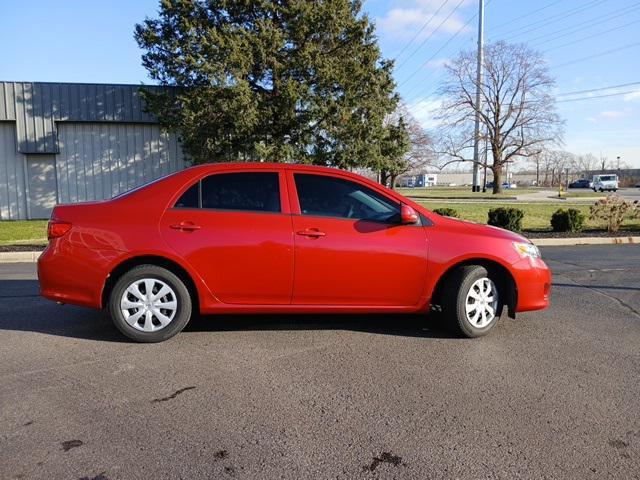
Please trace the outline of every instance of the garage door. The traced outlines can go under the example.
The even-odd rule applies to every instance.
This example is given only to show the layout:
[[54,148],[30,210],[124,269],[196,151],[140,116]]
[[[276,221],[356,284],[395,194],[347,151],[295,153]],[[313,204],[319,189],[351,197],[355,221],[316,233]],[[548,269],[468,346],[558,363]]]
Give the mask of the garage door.
[[56,167],[59,202],[64,203],[107,199],[162,176],[184,168],[184,159],[176,136],[163,131],[159,126],[146,124],[72,123],[59,122],[58,129],[59,153],[56,157]]

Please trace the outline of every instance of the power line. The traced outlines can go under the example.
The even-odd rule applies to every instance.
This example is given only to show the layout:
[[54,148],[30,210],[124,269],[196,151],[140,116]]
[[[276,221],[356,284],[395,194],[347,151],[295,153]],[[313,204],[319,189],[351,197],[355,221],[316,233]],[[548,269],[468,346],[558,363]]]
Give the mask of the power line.
[[610,86],[590,89],[563,93],[557,94],[558,97],[578,94],[589,93],[600,91],[609,90],[616,88],[628,87],[629,86],[640,85],[640,81],[634,82],[629,83]]
[[422,32],[431,22],[435,17],[450,0],[444,0],[440,7],[436,10],[416,33],[395,57],[396,61],[404,52]]
[[466,0],[460,0],[460,1],[453,10],[449,12],[449,13],[443,20],[436,28],[436,29],[432,31],[426,39],[422,41],[414,51],[398,66],[396,70],[400,69],[404,65],[405,65],[410,58],[429,40],[433,37],[433,36],[440,28],[458,9],[464,2]]
[[565,0],[556,0],[542,7],[529,12],[520,16],[514,18],[508,21],[498,25],[489,30],[490,31],[494,30],[499,29],[504,26],[510,25],[519,20],[528,17],[532,15],[548,8],[559,3]]
[[[609,21],[629,13],[640,8],[640,5],[636,4],[636,5],[613,11],[606,15],[595,19],[591,19],[577,24],[572,27],[568,30],[565,28],[529,39],[528,42],[536,42],[539,40],[545,40],[539,43],[541,45],[573,34],[578,32]],[[555,35],[559,33],[561,35]]]
[[577,63],[606,55],[631,48],[640,45],[640,42],[634,42],[636,43],[629,44],[613,49],[596,54],[585,57],[567,62],[557,65],[552,65],[552,68],[559,68]]
[[640,90],[632,90],[630,91],[618,92],[609,94],[597,95],[577,98],[556,100],[557,103],[562,103],[566,102],[579,101],[594,99],[610,97],[615,96],[631,94],[636,93],[640,93]]
[[[591,1],[582,6],[567,10],[558,14],[536,21],[522,27],[509,30],[501,34],[501,36],[506,36],[512,33],[516,33],[515,37],[520,36],[533,31],[543,28],[549,24],[562,20],[579,13],[605,1],[606,0],[591,0]],[[534,27],[534,25],[539,25],[541,26]],[[526,27],[533,27],[528,29]]]
[[543,51],[543,53],[547,53],[554,50],[575,44],[593,38],[621,29],[640,22],[640,18],[624,25],[616,27],[594,34],[583,37],[554,47]]
[[[574,25],[568,29],[564,28],[542,35],[527,40],[530,42],[535,42],[542,39],[545,39],[545,43],[570,35],[577,32],[608,21],[640,8],[640,4],[636,3],[636,4],[612,11],[604,15],[597,18],[592,18]],[[559,33],[562,35],[555,35]]]
[[467,27],[470,22],[474,20],[478,16],[475,14],[452,35],[435,53],[424,62],[420,66],[420,67],[410,74],[399,86],[399,87],[405,84],[419,72],[443,50],[447,45],[461,33],[463,29]]

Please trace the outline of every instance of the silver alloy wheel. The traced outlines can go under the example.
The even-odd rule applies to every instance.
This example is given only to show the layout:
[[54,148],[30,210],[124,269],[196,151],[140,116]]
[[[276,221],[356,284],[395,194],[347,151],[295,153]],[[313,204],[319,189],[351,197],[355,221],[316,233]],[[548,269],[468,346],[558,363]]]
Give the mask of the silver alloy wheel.
[[121,297],[120,308],[126,322],[135,329],[145,332],[154,332],[166,327],[175,317],[178,306],[176,292],[166,283],[156,278],[145,278],[135,281],[128,286]]
[[496,286],[492,280],[484,276],[473,283],[467,294],[465,302],[465,311],[467,320],[474,328],[483,328],[488,326],[495,318],[498,306],[498,292]]

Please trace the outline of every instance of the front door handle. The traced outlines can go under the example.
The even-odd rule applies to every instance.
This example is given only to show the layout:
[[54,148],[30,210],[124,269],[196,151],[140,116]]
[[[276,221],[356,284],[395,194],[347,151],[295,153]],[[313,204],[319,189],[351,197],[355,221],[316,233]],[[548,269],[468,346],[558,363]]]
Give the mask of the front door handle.
[[318,229],[316,228],[307,228],[307,229],[296,232],[299,235],[306,236],[314,238],[317,238],[326,236],[326,234]]
[[178,230],[187,231],[189,232],[201,229],[202,228],[200,225],[196,225],[195,223],[187,221],[184,221],[178,224],[174,224],[170,225],[170,228]]

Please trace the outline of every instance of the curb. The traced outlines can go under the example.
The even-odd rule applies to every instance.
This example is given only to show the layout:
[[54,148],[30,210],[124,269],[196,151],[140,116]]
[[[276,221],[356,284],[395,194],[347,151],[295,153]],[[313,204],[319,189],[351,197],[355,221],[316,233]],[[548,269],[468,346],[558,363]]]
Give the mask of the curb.
[[640,237],[636,236],[629,236],[625,237],[584,237],[562,238],[545,238],[529,239],[537,246],[566,246],[589,245],[625,244],[640,244]]
[[42,252],[43,251],[21,251],[17,252],[0,252],[0,263],[17,263],[22,262],[33,263],[37,262],[38,259]]

